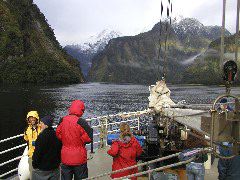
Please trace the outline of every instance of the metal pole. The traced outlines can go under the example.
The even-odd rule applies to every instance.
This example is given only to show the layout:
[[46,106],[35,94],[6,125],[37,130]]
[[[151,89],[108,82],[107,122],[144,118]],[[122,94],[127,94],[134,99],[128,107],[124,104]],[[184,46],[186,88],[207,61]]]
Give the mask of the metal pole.
[[140,117],[138,117],[138,132],[140,129]]
[[133,177],[137,177],[142,175],[144,174],[160,171],[166,169],[173,168],[171,167],[176,167],[181,165],[189,163],[194,160],[195,157],[188,160],[184,161],[183,161],[176,163],[164,166],[157,168],[142,172],[134,174],[133,174],[119,178],[116,178],[116,180],[120,180],[121,178],[121,180]]
[[[105,121],[106,125],[105,129],[106,127],[105,135],[105,139],[108,133],[108,119],[106,117]],[[107,145],[107,139],[106,141],[105,148]]]
[[[151,173],[149,171],[148,176],[148,180],[151,180]],[[149,165],[148,169],[151,170],[150,165]]]
[[216,111],[217,110],[213,109],[211,111],[211,117],[212,115],[211,120],[211,128],[210,141],[210,145],[212,149],[213,147],[213,143],[215,134],[214,131],[214,121],[216,117]]
[[[93,150],[94,146],[93,145],[94,140],[93,139],[94,135],[93,137],[93,133],[92,131],[92,135],[91,148],[91,152],[89,153],[93,154],[94,153]],[[92,128],[92,121],[90,121],[90,125]]]
[[92,139],[91,146],[91,152],[93,155],[94,151],[93,141]]
[[239,41],[238,43],[239,39],[239,14],[240,4],[240,0],[237,0],[237,10],[236,25],[236,30],[235,43],[235,47],[236,45],[235,50],[235,62],[239,61],[238,60],[238,51]]
[[104,128],[105,130],[104,125],[104,119],[100,119],[100,125],[101,123],[100,130],[100,137],[99,135],[100,139],[100,143],[99,144],[100,148],[103,148],[104,146]]
[[223,11],[222,22],[221,37],[221,49],[220,64],[220,68],[222,68],[222,66],[224,59],[224,42],[225,28],[225,16],[226,4],[226,0],[223,0]]

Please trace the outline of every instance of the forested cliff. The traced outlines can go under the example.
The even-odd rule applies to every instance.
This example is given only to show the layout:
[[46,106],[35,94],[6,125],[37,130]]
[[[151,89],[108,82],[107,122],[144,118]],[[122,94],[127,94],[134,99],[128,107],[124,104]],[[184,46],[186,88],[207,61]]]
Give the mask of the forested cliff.
[[78,61],[74,59],[64,51],[55,37],[53,30],[47,22],[46,18],[40,11],[38,7],[34,4],[32,0],[1,0],[0,3],[0,83],[14,84],[19,83],[31,83],[35,84],[44,83],[75,83],[84,81]]

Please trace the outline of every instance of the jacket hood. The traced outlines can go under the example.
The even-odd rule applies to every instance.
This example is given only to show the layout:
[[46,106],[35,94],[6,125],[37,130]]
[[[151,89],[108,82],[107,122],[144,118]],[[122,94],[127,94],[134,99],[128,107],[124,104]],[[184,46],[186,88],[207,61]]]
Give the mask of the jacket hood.
[[27,118],[28,119],[30,117],[34,117],[38,120],[39,120],[39,116],[37,111],[30,111],[29,113],[28,111]]
[[84,102],[80,100],[74,100],[71,104],[70,108],[69,109],[69,115],[75,115],[79,117],[81,117],[83,115],[85,108]]

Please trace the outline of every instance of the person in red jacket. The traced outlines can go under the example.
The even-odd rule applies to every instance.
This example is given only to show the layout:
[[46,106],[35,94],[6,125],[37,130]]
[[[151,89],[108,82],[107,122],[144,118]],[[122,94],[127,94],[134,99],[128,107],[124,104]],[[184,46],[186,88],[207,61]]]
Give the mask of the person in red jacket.
[[61,119],[58,126],[56,130],[56,134],[58,139],[62,141],[61,158],[61,173],[62,179],[67,180],[72,180],[74,174],[74,179],[83,179],[88,177],[87,156],[87,151],[85,145],[91,142],[93,138],[93,130],[83,118],[81,118],[84,112],[85,108],[84,103],[80,100],[74,100],[71,105],[69,109],[69,114]]
[[[140,156],[142,152],[142,149],[139,143],[130,131],[130,129],[129,125],[125,123],[121,123],[120,126],[120,132],[119,140],[114,141],[110,149],[107,153],[111,156],[113,157],[112,171],[113,171],[129,167],[137,164],[136,159],[136,157]],[[111,178],[116,178],[123,177],[129,175],[134,174],[138,172],[138,168],[134,168],[132,169],[117,173],[111,175]],[[138,178],[133,176],[132,180],[136,180]]]

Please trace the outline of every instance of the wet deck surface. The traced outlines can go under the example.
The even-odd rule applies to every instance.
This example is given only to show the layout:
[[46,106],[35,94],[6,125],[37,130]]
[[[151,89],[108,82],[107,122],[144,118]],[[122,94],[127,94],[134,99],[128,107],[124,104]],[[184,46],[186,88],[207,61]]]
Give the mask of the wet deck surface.
[[[97,150],[93,156],[93,159],[89,160],[88,163],[89,173],[89,177],[91,177],[111,171],[112,159],[107,153],[108,147],[106,148]],[[214,180],[218,179],[218,172],[217,167],[218,159],[215,159],[215,160],[212,166],[211,165],[211,169],[205,171],[205,179],[208,180]],[[98,179],[102,180],[107,180],[111,178],[104,176],[106,177],[100,178]],[[141,177],[137,179],[141,179],[139,180],[149,179],[146,177]]]
[[[89,177],[93,177],[97,175],[109,172],[111,172],[112,159],[107,153],[108,147],[105,148],[96,150],[94,154],[89,155],[88,165],[89,173]],[[214,164],[212,165],[210,170],[206,170],[205,177],[206,180],[214,180],[218,179],[217,162],[219,160],[215,159]],[[108,176],[104,176],[106,177],[98,178],[100,180],[105,180],[112,179]],[[146,177],[140,177],[139,180],[144,180],[149,179]],[[9,178],[13,180],[18,180],[17,176],[12,178]]]
[[[109,172],[111,172],[112,166],[112,158],[107,153],[108,147],[101,149],[96,150],[94,154],[92,156],[94,157],[88,161],[89,178],[90,177],[91,177],[101,174]],[[110,179],[112,178],[106,176],[98,179],[105,180]]]

